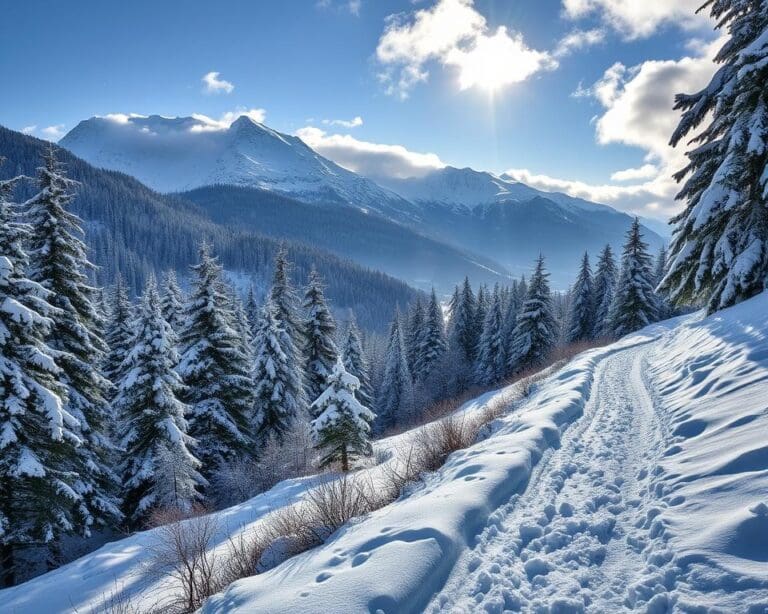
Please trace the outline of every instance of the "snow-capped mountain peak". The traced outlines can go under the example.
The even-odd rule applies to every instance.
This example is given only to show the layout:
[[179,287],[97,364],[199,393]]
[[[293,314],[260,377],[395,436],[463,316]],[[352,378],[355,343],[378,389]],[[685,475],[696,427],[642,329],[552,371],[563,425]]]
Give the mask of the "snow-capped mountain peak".
[[215,122],[202,116],[176,117],[125,115],[111,115],[83,120],[61,140],[60,144],[92,164],[132,175],[151,187],[162,192],[184,191],[207,185],[222,184],[251,187],[272,191],[308,202],[349,205],[401,220],[412,218],[416,213],[416,207],[399,196],[319,155],[299,138],[276,131],[244,114],[230,124]]

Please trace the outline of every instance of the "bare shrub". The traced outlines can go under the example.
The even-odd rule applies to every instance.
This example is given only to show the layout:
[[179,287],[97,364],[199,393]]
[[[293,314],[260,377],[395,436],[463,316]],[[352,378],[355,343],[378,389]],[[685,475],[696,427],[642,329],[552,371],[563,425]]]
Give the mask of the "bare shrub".
[[158,511],[153,516],[153,523],[158,527],[155,532],[156,540],[150,546],[151,556],[151,571],[176,579],[180,586],[180,591],[169,606],[178,612],[192,612],[198,609],[205,599],[219,591],[222,587],[218,572],[219,561],[212,547],[214,538],[219,528],[216,517],[207,513],[205,509],[199,507],[194,509],[191,516],[184,515],[177,510]]

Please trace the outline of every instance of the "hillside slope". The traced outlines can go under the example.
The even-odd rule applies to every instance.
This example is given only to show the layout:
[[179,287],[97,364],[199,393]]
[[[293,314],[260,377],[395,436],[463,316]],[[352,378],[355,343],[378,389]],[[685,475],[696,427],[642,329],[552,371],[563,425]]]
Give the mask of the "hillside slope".
[[[537,385],[529,399],[513,404],[476,445],[452,455],[444,467],[399,501],[339,530],[327,543],[265,573],[241,580],[207,602],[203,612],[313,612],[525,611],[600,612],[626,610],[647,612],[686,611],[763,612],[768,605],[768,456],[766,451],[768,372],[768,293],[707,319],[699,313],[649,327],[610,346],[586,352]],[[109,545],[65,567],[0,594],[0,600],[13,612],[63,611],[96,612],[106,595],[119,593],[145,608],[167,599],[173,585],[145,572],[151,533],[142,533]],[[280,483],[273,491],[219,514],[222,530],[215,543],[224,543],[227,533],[250,532],[265,512],[299,500],[314,483],[306,481]],[[407,434],[377,444],[385,464],[397,458]],[[472,414],[510,392],[505,389],[476,399],[459,411]],[[374,481],[381,465],[365,471]]]
[[180,195],[184,198],[195,203],[215,222],[242,230],[256,231],[268,236],[304,242],[396,277],[427,291],[433,286],[441,293],[450,294],[457,282],[468,276],[477,284],[503,282],[508,276],[506,269],[489,258],[475,255],[441,242],[377,215],[364,213],[352,208],[320,207],[278,195],[268,191],[232,186],[206,186]]

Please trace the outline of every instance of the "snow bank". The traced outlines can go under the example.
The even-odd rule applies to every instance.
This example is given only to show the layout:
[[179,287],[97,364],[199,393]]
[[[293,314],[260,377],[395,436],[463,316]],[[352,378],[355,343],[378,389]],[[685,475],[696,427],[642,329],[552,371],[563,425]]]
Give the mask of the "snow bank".
[[[487,524],[495,510],[525,488],[533,468],[547,450],[559,442],[561,429],[580,415],[591,386],[596,365],[609,353],[653,339],[648,335],[639,335],[610,348],[588,352],[542,383],[540,391],[518,411],[496,421],[493,436],[470,448],[453,454],[443,468],[409,496],[342,529],[322,547],[305,553],[266,573],[236,582],[223,593],[210,599],[202,609],[207,613],[232,612],[408,612],[421,610],[445,581],[460,553]],[[488,402],[504,390],[484,397]]]
[[750,612],[768,612],[768,437],[768,292],[751,300],[707,318],[684,321],[659,343],[649,360],[648,377],[662,416],[667,420],[670,439],[651,485],[662,504],[655,520],[658,541],[666,544],[676,556],[661,568],[678,575],[679,606],[691,603],[701,606],[715,605],[746,612],[746,602],[752,603]]

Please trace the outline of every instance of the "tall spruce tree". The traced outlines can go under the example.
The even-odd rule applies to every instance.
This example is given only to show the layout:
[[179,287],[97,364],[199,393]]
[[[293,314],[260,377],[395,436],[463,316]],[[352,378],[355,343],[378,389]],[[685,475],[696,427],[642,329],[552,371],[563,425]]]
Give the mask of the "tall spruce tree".
[[369,456],[373,453],[370,440],[371,426],[376,416],[358,400],[357,395],[360,383],[355,376],[347,372],[340,358],[328,379],[328,387],[313,404],[311,410],[317,417],[312,423],[313,438],[323,455],[320,462],[321,468],[340,461],[342,471],[348,471],[352,462],[361,456]]
[[610,320],[612,336],[620,337],[640,329],[658,320],[658,306],[657,297],[654,291],[652,259],[648,253],[646,244],[642,239],[639,221],[636,217],[628,233],[623,252],[621,272],[611,308]]
[[594,339],[612,335],[610,321],[611,307],[613,303],[618,276],[618,271],[611,246],[607,243],[600,255],[594,278],[595,312],[595,318],[593,334]]
[[309,282],[305,294],[303,306],[306,312],[303,338],[305,342],[305,357],[306,361],[305,376],[306,399],[311,403],[328,388],[328,381],[338,358],[339,354],[335,341],[336,324],[324,297],[322,280],[317,272],[313,269],[310,274]]
[[709,312],[736,304],[764,290],[768,279],[768,159],[768,105],[765,94],[768,75],[768,47],[764,42],[768,32],[768,3],[756,0],[707,0],[701,8],[708,9],[718,28],[727,30],[728,40],[714,59],[720,66],[707,87],[694,95],[677,95],[675,109],[683,112],[681,121],[671,138],[672,146],[694,134],[688,154],[689,164],[675,176],[678,181],[686,180],[677,198],[687,202],[686,209],[672,220],[676,227],[670,249],[670,263],[662,287],[676,304],[705,303]]
[[133,335],[133,308],[128,295],[128,290],[121,274],[118,272],[115,278],[115,283],[110,294],[110,301],[109,320],[107,328],[106,339],[109,351],[104,362],[104,374],[114,385],[112,391],[114,396],[117,384],[122,378],[122,367],[129,351]]
[[451,318],[450,343],[459,350],[460,354],[469,366],[473,364],[476,354],[478,335],[476,320],[477,312],[477,302],[468,278],[465,279],[452,307]]
[[275,258],[273,278],[268,299],[273,304],[275,317],[278,323],[291,337],[298,351],[303,352],[304,344],[302,320],[299,314],[299,300],[290,279],[290,265],[285,247],[281,246]]
[[351,312],[346,329],[346,335],[342,350],[342,361],[347,372],[356,377],[360,383],[356,393],[358,399],[365,407],[371,407],[373,403],[373,393],[370,376],[370,367],[368,358],[363,348],[360,332],[353,314]]
[[491,305],[486,315],[479,344],[477,361],[475,369],[476,380],[479,384],[490,385],[501,381],[505,375],[507,370],[503,322],[504,318],[501,294],[497,285],[493,294]]
[[171,326],[177,335],[181,330],[183,325],[184,309],[184,296],[178,284],[175,271],[170,269],[164,274],[162,282],[162,289],[161,306],[163,317]]
[[189,434],[198,442],[197,455],[202,463],[202,473],[207,479],[220,469],[225,463],[252,452],[251,440],[249,435],[250,417],[253,406],[253,383],[247,357],[241,349],[241,341],[232,325],[232,317],[221,279],[221,267],[210,252],[210,248],[204,243],[200,248],[199,263],[191,267],[194,279],[192,291],[188,299],[185,314],[185,325],[180,338],[182,353],[179,371],[186,386],[184,399],[189,406]]
[[125,452],[120,468],[125,491],[123,510],[131,527],[138,528],[146,521],[153,510],[171,508],[187,512],[200,498],[200,489],[207,484],[199,472],[201,464],[194,454],[194,441],[187,433],[186,408],[180,399],[185,388],[176,370],[179,360],[176,348],[177,338],[170,324],[163,317],[161,300],[154,279],[150,276],[144,289],[137,315],[131,349],[124,361],[123,375],[114,403],[121,425],[121,448]]
[[423,332],[420,339],[420,343],[415,361],[413,377],[417,382],[426,382],[430,376],[443,358],[447,350],[447,343],[442,310],[438,301],[434,287],[431,293],[430,300],[427,306],[423,326]]
[[404,330],[404,337],[406,344],[406,348],[409,368],[413,376],[416,377],[415,371],[416,365],[421,347],[421,342],[424,331],[425,310],[420,294],[411,306],[407,321],[407,326]]
[[558,340],[558,327],[553,311],[552,299],[548,281],[549,275],[546,271],[544,257],[540,256],[537,261],[535,270],[527,286],[527,297],[521,308],[507,356],[507,364],[509,372],[517,372],[544,364]]
[[3,586],[12,586],[17,578],[19,551],[35,544],[55,544],[60,536],[88,526],[90,514],[78,484],[81,476],[71,470],[80,457],[78,448],[81,444],[79,422],[65,410],[67,389],[59,382],[62,372],[53,359],[60,355],[45,343],[57,310],[48,303],[51,293],[27,278],[28,259],[22,245],[30,236],[30,228],[20,222],[18,210],[10,201],[10,193],[16,180],[0,181],[0,570]]
[[255,353],[254,379],[255,383],[255,437],[259,445],[264,445],[270,438],[282,443],[285,435],[306,406],[301,383],[301,369],[292,339],[277,321],[274,315],[275,307],[268,301],[263,308],[254,341]]
[[251,284],[247,293],[244,306],[245,311],[250,329],[255,336],[255,334],[261,318],[260,310],[255,297],[253,284]]
[[391,324],[380,392],[378,396],[376,429],[379,434],[400,424],[407,424],[414,416],[414,401],[412,377],[408,367],[405,345],[401,329],[401,317],[398,310]]
[[26,203],[26,212],[33,230],[30,240],[30,278],[51,292],[50,301],[57,310],[52,316],[53,324],[49,332],[48,343],[58,353],[57,362],[62,371],[60,378],[67,389],[67,411],[80,422],[80,435],[84,442],[77,448],[82,462],[77,486],[92,512],[92,521],[97,528],[112,525],[121,518],[117,494],[117,479],[111,467],[115,450],[108,436],[110,414],[108,405],[111,383],[99,370],[108,347],[98,333],[102,328],[101,317],[93,303],[97,290],[88,282],[88,272],[94,269],[87,257],[80,219],[67,209],[74,196],[72,190],[77,184],[65,176],[63,167],[57,160],[55,151],[52,145],[44,155],[44,165],[38,169],[39,192]]
[[595,310],[596,296],[594,292],[592,273],[588,254],[585,251],[577,278],[571,290],[571,297],[568,316],[568,327],[565,339],[567,343],[575,343],[587,341],[593,338],[595,326]]

